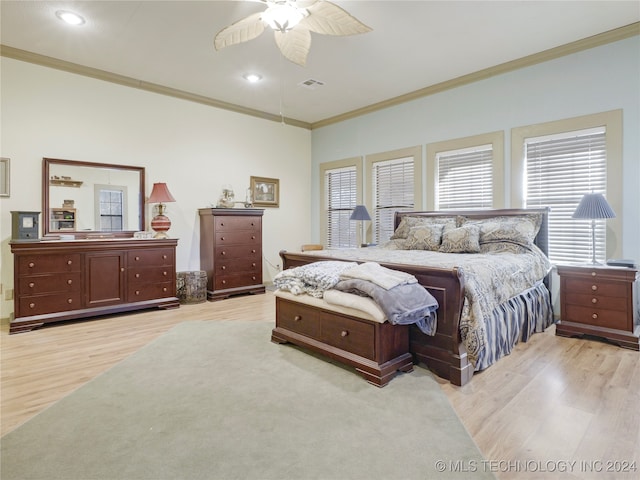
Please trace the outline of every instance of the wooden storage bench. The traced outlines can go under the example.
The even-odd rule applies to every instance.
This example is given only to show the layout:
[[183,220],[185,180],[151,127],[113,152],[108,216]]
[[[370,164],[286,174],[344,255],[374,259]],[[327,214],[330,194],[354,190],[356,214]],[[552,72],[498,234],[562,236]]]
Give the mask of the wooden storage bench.
[[276,326],[272,332],[272,341],[279,344],[289,342],[309,349],[353,367],[370,383],[380,387],[385,386],[395,375],[398,370],[408,372],[413,370],[413,359],[409,351],[409,327],[405,325],[393,325],[388,322],[380,323],[363,311],[333,305],[308,295],[295,296],[287,292],[276,291]]

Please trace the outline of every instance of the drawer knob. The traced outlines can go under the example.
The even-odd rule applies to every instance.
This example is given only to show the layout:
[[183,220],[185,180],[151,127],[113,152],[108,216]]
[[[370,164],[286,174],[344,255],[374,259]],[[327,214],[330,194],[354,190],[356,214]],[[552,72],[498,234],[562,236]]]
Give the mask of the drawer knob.
[[225,225],[223,221],[222,223],[221,221],[220,226],[224,226]]
[[33,268],[35,265],[35,263],[33,262],[31,262],[28,264],[29,268]]
[[595,304],[599,301],[598,300],[597,298],[592,298],[591,302],[593,303],[591,304]]
[[139,278],[140,276],[139,272],[138,274],[137,272],[135,275],[136,278]]
[[256,278],[255,276],[254,276],[252,276],[252,280],[254,280],[255,282]]
[[167,291],[167,287],[163,287],[163,292],[166,292]]
[[168,272],[164,271],[163,274],[163,276],[167,276],[168,274]]
[[256,263],[252,263],[252,267],[255,267],[256,265]]
[[165,260],[167,259],[167,255],[166,254],[161,257]]
[[225,240],[225,237],[221,237],[220,240],[223,241]]
[[124,272],[125,268],[124,270],[124,267],[121,267],[120,271],[123,272]]
[[592,313],[592,318],[595,319],[597,319],[598,318],[598,314],[594,313],[593,315]]
[[67,282],[68,285],[70,285],[74,282],[73,281],[72,279],[68,279]]
[[591,291],[597,291],[598,287],[597,285],[592,285],[591,289],[593,290]]
[[140,291],[138,290],[136,290],[135,293],[135,295],[140,295]]
[[138,257],[137,255],[135,258],[135,261],[139,261],[140,259],[139,255]]
[[226,255],[226,253],[227,252],[223,251],[221,253],[222,256]]
[[67,298],[67,303],[70,304],[74,303],[73,302],[73,301],[70,297],[68,300]]
[[226,284],[226,280],[222,280],[221,284],[222,283],[224,286]]
[[341,332],[341,336],[344,337],[348,336],[349,334],[350,333],[346,330],[344,330]]
[[31,288],[32,288],[36,285],[35,284],[34,282],[30,282],[28,286]]
[[591,274],[594,278],[597,274],[597,272],[593,271],[592,273],[591,271]]
[[29,308],[33,309],[34,307],[35,309],[35,303],[30,303],[29,306]]
[[298,322],[302,320],[302,317],[300,315],[296,315],[294,318],[294,321]]
[[253,253],[256,253],[256,250],[254,249],[253,248],[251,252]]
[[253,226],[255,225],[254,222],[251,222],[250,225]]
[[226,266],[222,265],[224,266],[221,266],[221,270],[226,270]]
[[67,263],[67,265],[72,265],[73,261],[72,260],[68,260]]
[[256,238],[253,234],[251,237],[252,241],[253,240]]

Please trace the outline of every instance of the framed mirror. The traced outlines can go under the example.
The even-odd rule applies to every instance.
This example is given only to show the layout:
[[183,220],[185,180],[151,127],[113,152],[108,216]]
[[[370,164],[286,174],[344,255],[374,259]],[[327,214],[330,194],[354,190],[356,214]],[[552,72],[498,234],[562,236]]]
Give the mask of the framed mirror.
[[132,237],[134,232],[145,230],[145,210],[144,206],[145,184],[145,169],[142,167],[47,158],[43,158],[42,195],[43,201],[42,220],[44,236],[68,234],[78,238],[98,237],[103,238],[121,238]]

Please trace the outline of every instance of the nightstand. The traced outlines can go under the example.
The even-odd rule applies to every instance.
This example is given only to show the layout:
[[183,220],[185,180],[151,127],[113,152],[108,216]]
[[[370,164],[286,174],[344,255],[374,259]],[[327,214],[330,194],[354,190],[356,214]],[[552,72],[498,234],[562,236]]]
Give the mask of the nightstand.
[[556,334],[562,336],[579,336],[590,335],[604,338],[622,347],[640,351],[640,304],[638,294],[639,277],[638,270],[633,268],[602,266],[557,266],[557,272],[560,277],[561,320],[556,324]]

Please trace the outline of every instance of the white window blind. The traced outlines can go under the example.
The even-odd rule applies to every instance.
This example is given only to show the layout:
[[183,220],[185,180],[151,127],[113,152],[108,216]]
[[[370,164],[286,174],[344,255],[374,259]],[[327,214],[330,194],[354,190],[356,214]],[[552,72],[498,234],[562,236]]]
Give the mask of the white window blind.
[[356,205],[357,183],[356,166],[325,170],[325,198],[327,229],[327,247],[335,248],[356,247],[356,223],[349,220],[352,212]]
[[[525,140],[526,178],[526,207],[550,207],[549,222],[549,256],[552,262],[569,263],[577,263],[589,261],[591,257],[591,220],[576,220],[571,218],[583,195],[592,192],[606,194],[606,132],[604,127],[572,132],[560,135],[532,138]],[[606,254],[606,234],[604,221],[596,221],[596,258],[600,261],[604,261]]]
[[394,216],[396,211],[410,211],[414,209],[414,157],[401,158],[376,162],[373,165],[373,178],[374,210],[372,220],[372,224],[374,242],[379,244],[388,241],[394,230]]
[[438,153],[436,157],[438,171],[437,194],[437,210],[474,209],[491,208],[493,204],[493,148],[491,144],[469,148]]

